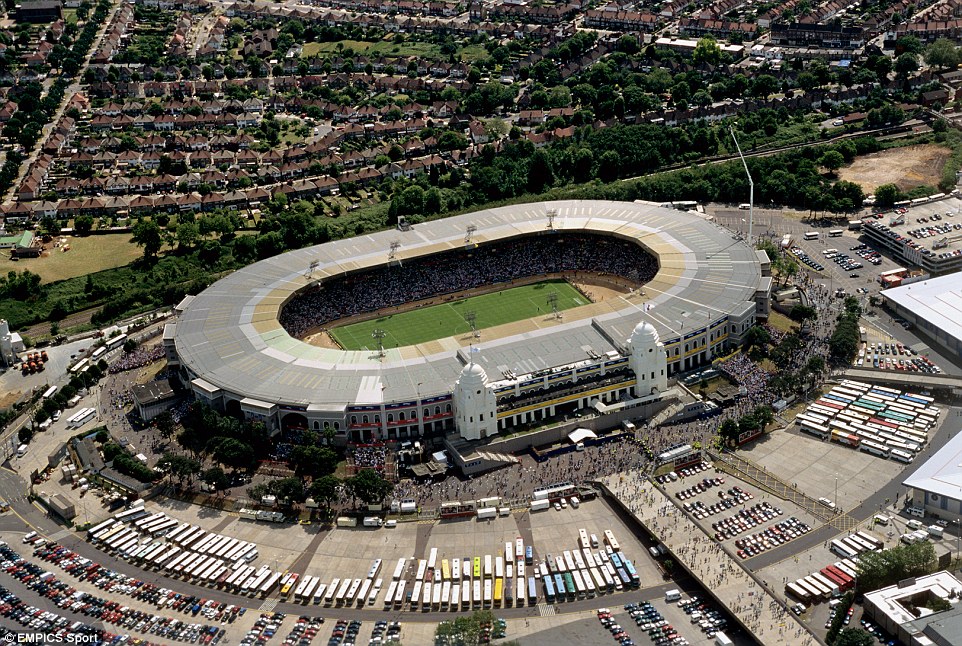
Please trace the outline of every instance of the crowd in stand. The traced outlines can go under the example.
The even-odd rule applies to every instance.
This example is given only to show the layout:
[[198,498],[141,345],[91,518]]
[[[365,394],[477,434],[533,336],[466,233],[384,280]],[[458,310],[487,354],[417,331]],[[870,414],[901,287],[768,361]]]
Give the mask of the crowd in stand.
[[738,384],[746,389],[750,397],[765,393],[770,373],[762,368],[745,353],[740,353],[720,364],[719,368]]
[[383,471],[387,460],[387,447],[378,445],[376,446],[361,446],[355,447],[348,457],[348,461],[354,465],[357,469],[366,468],[372,468],[379,471]]
[[620,276],[638,283],[650,282],[658,270],[657,260],[629,241],[588,234],[560,234],[518,238],[470,250],[453,251],[345,277],[334,278],[325,282],[317,289],[295,298],[285,306],[280,315],[280,323],[292,336],[300,336],[312,329],[342,318],[399,306],[405,303],[524,278],[559,272],[583,271]]
[[117,373],[137,369],[159,360],[165,356],[165,348],[160,344],[149,347],[140,346],[130,353],[123,353],[120,358],[109,366],[109,373]]

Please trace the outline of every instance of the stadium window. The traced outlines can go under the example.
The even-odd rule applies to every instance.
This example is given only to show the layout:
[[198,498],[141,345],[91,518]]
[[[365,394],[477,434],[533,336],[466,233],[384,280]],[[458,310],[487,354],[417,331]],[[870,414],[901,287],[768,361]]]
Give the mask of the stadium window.
[[405,421],[406,419],[405,413],[404,412],[400,412],[399,415],[399,420],[401,421]]
[[478,395],[482,394],[481,393],[481,390],[477,390],[476,393]]
[[369,422],[369,416],[367,415],[363,415],[362,418],[362,423],[364,424],[368,424]]
[[479,415],[479,421],[482,422],[484,421],[484,414],[482,413],[480,414]]
[[474,419],[473,421],[473,416],[470,416],[469,421],[469,423],[473,423]]
[[339,426],[339,422],[334,422],[334,423],[333,427],[335,431],[338,431],[340,427]]
[[318,421],[314,421],[313,424],[313,429],[315,430],[319,430],[319,423]]
[[352,415],[350,419],[350,422],[352,425],[357,424],[357,417],[356,415]]
[[450,413],[452,409],[450,403],[446,405],[446,412],[449,413]]
[[428,408],[425,408],[423,411],[423,417],[425,417],[425,418],[430,416],[430,413]]
[[381,420],[380,419],[380,415],[375,415],[374,418],[374,423],[379,424],[380,424]]
[[393,413],[389,413],[387,417],[388,424],[394,422],[394,417]]
[[649,348],[649,353],[653,352],[653,348]]
[[655,375],[653,371],[652,370],[650,379],[654,379]]
[[441,412],[440,406],[436,406],[435,409],[435,415],[439,415]]

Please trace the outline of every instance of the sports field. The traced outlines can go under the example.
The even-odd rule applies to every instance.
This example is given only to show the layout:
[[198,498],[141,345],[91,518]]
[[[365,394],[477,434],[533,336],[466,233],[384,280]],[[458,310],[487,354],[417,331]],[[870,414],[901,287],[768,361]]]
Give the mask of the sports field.
[[559,311],[587,304],[587,299],[565,280],[551,280],[459,300],[331,329],[328,333],[346,350],[376,349],[377,343],[371,333],[376,329],[384,330],[383,346],[387,348],[411,345],[470,332],[471,328],[465,318],[466,312],[476,312],[476,329],[482,329],[550,313],[552,309],[548,299],[551,294],[557,294],[557,307]]

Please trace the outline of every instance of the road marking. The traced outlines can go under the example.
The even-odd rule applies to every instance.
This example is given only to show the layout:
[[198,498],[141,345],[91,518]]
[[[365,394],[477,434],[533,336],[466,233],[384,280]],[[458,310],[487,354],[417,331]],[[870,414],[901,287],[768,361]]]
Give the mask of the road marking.
[[275,609],[278,604],[279,599],[275,598],[265,600],[259,608],[259,611],[264,612],[271,612]]
[[70,535],[71,533],[68,529],[63,529],[48,537],[52,541],[57,541]]
[[555,607],[546,603],[537,603],[538,612],[541,617],[550,617],[556,615]]

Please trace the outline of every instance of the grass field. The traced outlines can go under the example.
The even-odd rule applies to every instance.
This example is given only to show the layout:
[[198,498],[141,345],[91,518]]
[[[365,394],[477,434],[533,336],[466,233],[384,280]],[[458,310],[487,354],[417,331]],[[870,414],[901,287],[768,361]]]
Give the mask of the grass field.
[[123,234],[109,234],[84,237],[67,237],[67,242],[70,246],[70,251],[64,252],[48,243],[48,256],[34,259],[24,259],[15,262],[6,254],[0,255],[0,275],[5,275],[10,271],[18,271],[28,270],[40,276],[43,283],[48,283],[125,265],[142,256],[142,250],[130,241],[130,236]]
[[[439,46],[431,43],[419,42],[407,42],[399,44],[389,41],[378,41],[374,42],[349,40],[334,42],[311,42],[304,45],[301,57],[308,58],[319,56],[339,54],[345,49],[351,49],[356,54],[362,54],[375,57],[381,56],[404,57],[410,56],[432,60],[447,60],[447,56],[442,54]],[[487,56],[487,52],[483,45],[467,45],[457,50],[463,61],[469,63]],[[401,75],[407,70],[398,70]]]
[[381,329],[386,333],[383,343],[385,348],[401,347],[470,332],[470,327],[464,317],[466,312],[473,311],[477,314],[476,327],[482,329],[546,314],[552,311],[547,299],[551,293],[557,293],[557,309],[563,310],[587,304],[588,300],[564,280],[551,280],[482,295],[331,329],[329,333],[346,350],[374,349],[378,346],[372,336],[372,330]]

